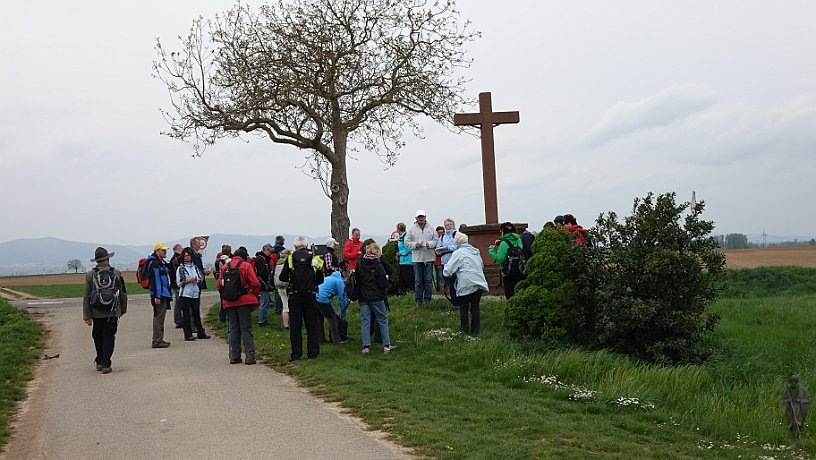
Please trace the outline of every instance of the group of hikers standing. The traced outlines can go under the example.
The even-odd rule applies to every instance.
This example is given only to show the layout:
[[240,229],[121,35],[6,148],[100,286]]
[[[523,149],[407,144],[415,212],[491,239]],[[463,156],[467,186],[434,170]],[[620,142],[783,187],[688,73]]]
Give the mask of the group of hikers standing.
[[[199,237],[191,239],[188,248],[177,244],[170,260],[166,260],[168,248],[164,243],[154,244],[153,253],[140,263],[137,279],[149,291],[153,314],[152,348],[167,348],[171,343],[163,339],[166,312],[172,309],[175,326],[183,330],[184,340],[209,339],[201,322],[200,301],[202,291],[207,289],[206,277],[214,274],[221,300],[220,319],[227,323],[229,363],[256,364],[251,314],[258,309],[258,326],[269,326],[269,310],[275,305],[275,313],[281,315],[281,326],[289,332],[291,345],[290,363],[299,361],[303,354],[302,331],[306,330],[306,356],[311,359],[318,358],[321,341],[325,341],[324,321],[329,323],[329,341],[341,344],[349,342],[347,314],[349,301],[359,301],[362,354],[370,352],[372,340],[383,344],[383,352],[388,353],[395,348],[391,341],[388,317],[388,280],[394,269],[382,256],[382,248],[372,239],[360,241],[360,229],[355,228],[342,248],[343,260],[337,257],[338,241],[328,238],[323,256],[313,254],[305,237],[297,236],[291,251],[284,247],[284,238],[278,235],[274,245],[266,244],[252,257],[243,245],[233,252],[230,245],[224,244],[215,259],[214,270],[206,269],[201,258]],[[399,266],[398,292],[405,293],[413,289],[417,308],[427,305],[432,299],[435,273],[437,292],[445,292],[453,304],[459,307],[461,329],[465,334],[478,335],[480,330],[480,304],[482,296],[489,291],[480,250],[470,243],[468,235],[456,229],[454,219],[446,218],[442,226],[431,228],[424,210],[417,210],[413,225],[398,224],[389,241],[397,241],[397,262]],[[113,254],[100,247],[92,260],[98,265],[87,273],[83,313],[85,322],[93,327],[93,337],[97,353],[95,365],[98,370],[109,374],[118,320],[127,310],[127,294],[121,273],[110,266],[109,261]],[[501,237],[487,248],[489,256],[499,264],[506,297],[513,297],[516,283],[522,279],[523,259],[531,256],[533,235],[526,231],[520,235],[513,223],[505,222],[500,227]],[[588,235],[568,213],[544,225],[563,228],[583,244]],[[334,298],[338,298],[339,312],[331,305]],[[513,261],[519,256],[522,261],[518,269]]]

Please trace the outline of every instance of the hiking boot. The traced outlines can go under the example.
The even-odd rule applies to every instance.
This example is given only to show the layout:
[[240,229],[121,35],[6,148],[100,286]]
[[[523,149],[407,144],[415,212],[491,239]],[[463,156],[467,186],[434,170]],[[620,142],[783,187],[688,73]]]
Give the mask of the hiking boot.
[[384,346],[384,354],[386,354],[390,353],[390,351],[396,348],[396,345],[388,345]]
[[256,361],[254,357],[249,357],[243,362],[247,365],[252,365],[256,364]]
[[242,362],[242,359],[240,358],[236,358],[234,359],[230,359],[229,363],[232,364],[237,364]]
[[258,325],[260,327],[266,327],[268,326],[268,322],[264,321],[265,322],[259,322]]
[[95,364],[95,370],[97,371],[101,371],[103,370],[103,366],[99,364]]
[[164,341],[160,341],[152,344],[152,348],[165,348],[169,347],[171,343],[169,342]]
[[363,347],[361,352],[364,354],[368,354],[370,352],[370,348],[368,347]]
[[112,372],[112,371],[111,367],[105,367],[101,369],[101,373],[103,374],[107,374]]
[[290,357],[288,361],[289,363],[293,363],[294,364],[299,362],[299,358]]
[[197,338],[200,339],[210,339],[211,337],[212,336],[202,333],[200,334],[198,334]]
[[194,341],[197,339],[193,336],[188,336],[190,337],[185,337],[184,340],[187,341]]

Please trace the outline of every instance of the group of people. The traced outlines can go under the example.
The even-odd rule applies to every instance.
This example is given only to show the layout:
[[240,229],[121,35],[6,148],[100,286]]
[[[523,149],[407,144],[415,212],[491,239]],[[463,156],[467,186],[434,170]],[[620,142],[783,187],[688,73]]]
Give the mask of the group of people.
[[[289,332],[291,345],[290,362],[297,362],[303,355],[302,330],[306,330],[306,357],[312,359],[319,355],[321,341],[326,343],[324,323],[328,321],[330,342],[340,344],[349,342],[347,312],[350,297],[360,303],[362,353],[370,353],[372,339],[383,344],[383,352],[388,353],[394,348],[390,336],[388,316],[388,290],[392,267],[382,256],[382,248],[372,239],[360,241],[361,230],[354,228],[342,248],[343,261],[335,254],[340,243],[329,237],[323,255],[314,255],[305,236],[296,237],[292,251],[285,248],[283,235],[276,237],[275,245],[265,244],[252,258],[243,246],[234,251],[230,245],[224,244],[216,257],[213,271],[204,267],[198,238],[191,239],[188,248],[175,244],[171,259],[166,261],[168,248],[164,243],[156,243],[144,267],[153,313],[152,348],[167,348],[171,343],[164,340],[165,314],[172,309],[175,326],[182,329],[185,342],[208,338],[201,321],[200,300],[202,291],[207,289],[206,277],[214,274],[221,299],[220,318],[227,323],[230,363],[256,364],[251,319],[252,311],[259,310],[258,326],[269,326],[269,310],[275,305],[275,313],[281,315],[281,326]],[[424,210],[417,210],[415,222],[409,227],[399,222],[389,241],[397,241],[397,262],[399,266],[399,293],[413,289],[417,308],[429,304],[434,290],[434,273],[437,293],[443,291],[459,309],[461,330],[467,334],[478,335],[480,328],[480,300],[489,289],[480,250],[470,243],[468,235],[456,229],[454,219],[446,218],[442,226],[432,228]],[[86,274],[84,321],[93,327],[93,337],[97,353],[94,366],[103,373],[111,372],[111,359],[118,320],[127,310],[127,294],[121,273],[109,265],[112,254],[100,247],[92,260],[98,265]],[[500,267],[506,298],[513,297],[516,283],[524,277],[512,268],[512,258],[521,250],[528,259],[531,255],[532,234],[526,231],[520,234],[512,223],[506,222],[500,226],[501,237],[487,248],[488,254]],[[585,232],[569,213],[544,225],[559,227],[574,235],[579,244],[584,244]],[[333,298],[338,298],[339,313],[332,304]]]

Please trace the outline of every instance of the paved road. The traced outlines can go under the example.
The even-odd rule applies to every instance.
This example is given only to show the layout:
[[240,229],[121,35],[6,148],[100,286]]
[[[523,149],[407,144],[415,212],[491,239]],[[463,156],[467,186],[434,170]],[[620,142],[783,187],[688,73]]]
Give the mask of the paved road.
[[[309,395],[289,378],[263,365],[228,364],[226,343],[220,338],[184,343],[181,330],[172,327],[172,318],[168,314],[165,339],[173,343],[167,350],[150,348],[152,310],[145,295],[130,297],[128,313],[120,321],[111,374],[104,375],[94,370],[91,329],[82,322],[81,299],[17,302],[17,307],[26,308],[40,318],[51,332],[45,355],[61,355],[58,359],[41,361],[28,401],[24,403],[14,437],[0,458],[17,459],[256,459],[385,459],[408,458],[407,452],[383,440],[382,434],[366,431],[359,422],[342,414],[338,409]],[[208,303],[212,303],[213,293],[208,293]]]

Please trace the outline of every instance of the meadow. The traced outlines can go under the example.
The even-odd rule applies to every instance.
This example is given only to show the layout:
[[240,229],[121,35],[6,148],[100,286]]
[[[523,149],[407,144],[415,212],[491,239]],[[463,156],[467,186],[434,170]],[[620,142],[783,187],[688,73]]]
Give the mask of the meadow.
[[[278,327],[255,328],[258,358],[278,371],[291,375],[314,394],[343,408],[422,456],[437,458],[806,458],[814,453],[809,425],[803,431],[806,450],[789,450],[790,437],[784,426],[780,400],[788,374],[799,373],[803,386],[816,390],[816,335],[816,268],[776,267],[730,270],[728,288],[710,309],[722,319],[704,345],[714,350],[714,357],[703,365],[666,367],[641,362],[607,350],[588,350],[552,343],[511,340],[501,325],[504,300],[483,300],[481,335],[476,339],[458,334],[458,311],[443,299],[435,299],[428,308],[417,309],[411,296],[391,298],[391,333],[396,349],[387,356],[376,346],[368,356],[360,353],[359,315],[355,304],[349,307],[350,335],[355,339],[347,344],[322,344],[320,358],[289,365],[289,335]],[[32,332],[16,311],[0,303],[12,329],[28,331],[24,334],[1,332],[19,350],[36,350],[39,332]],[[40,286],[37,295],[55,297],[76,293],[62,286]],[[29,351],[21,365],[13,367],[18,382],[24,382],[33,356]],[[223,337],[224,332],[215,307],[209,311],[209,320]],[[19,389],[8,401],[20,397]]]

